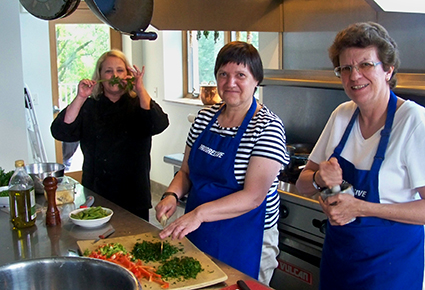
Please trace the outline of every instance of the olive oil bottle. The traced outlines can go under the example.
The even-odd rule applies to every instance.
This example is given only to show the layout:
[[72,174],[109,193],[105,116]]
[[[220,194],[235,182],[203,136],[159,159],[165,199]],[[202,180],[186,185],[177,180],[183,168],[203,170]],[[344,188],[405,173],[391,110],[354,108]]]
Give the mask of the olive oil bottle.
[[34,225],[36,220],[36,211],[35,198],[34,183],[31,177],[27,173],[25,169],[23,160],[16,160],[15,165],[16,169],[10,180],[9,185],[9,193],[10,215],[11,221],[15,228],[25,228],[30,227]]

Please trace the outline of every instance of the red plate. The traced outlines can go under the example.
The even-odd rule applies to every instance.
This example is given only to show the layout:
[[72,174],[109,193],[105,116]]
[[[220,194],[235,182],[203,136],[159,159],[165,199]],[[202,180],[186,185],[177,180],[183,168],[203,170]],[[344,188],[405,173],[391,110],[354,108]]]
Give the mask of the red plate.
[[[271,288],[266,286],[256,281],[252,280],[244,280],[244,281],[251,290],[269,290],[273,288]],[[240,288],[236,285],[236,284],[220,289],[223,290],[235,290]]]

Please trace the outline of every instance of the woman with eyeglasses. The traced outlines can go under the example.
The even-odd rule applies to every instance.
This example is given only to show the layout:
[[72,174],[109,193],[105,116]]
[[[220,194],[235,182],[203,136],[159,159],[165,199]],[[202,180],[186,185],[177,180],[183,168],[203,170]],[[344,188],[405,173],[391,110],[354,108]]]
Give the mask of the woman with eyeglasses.
[[339,32],[329,50],[329,54],[335,68],[335,74],[340,77],[345,91],[351,100],[340,105],[334,110],[310,156],[307,164],[296,183],[300,193],[312,195],[326,188],[335,190],[344,181],[353,185],[354,197],[348,194],[336,194],[324,200],[319,196],[319,201],[328,219],[321,263],[320,289],[423,289],[424,271],[425,178],[425,153],[425,109],[415,103],[396,96],[392,90],[396,85],[396,74],[400,64],[397,45],[382,26],[376,23],[355,23]]

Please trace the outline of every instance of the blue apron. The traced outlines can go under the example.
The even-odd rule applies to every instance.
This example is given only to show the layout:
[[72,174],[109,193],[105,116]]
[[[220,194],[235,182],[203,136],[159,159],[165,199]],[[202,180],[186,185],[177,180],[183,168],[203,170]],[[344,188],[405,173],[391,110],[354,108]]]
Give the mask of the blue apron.
[[[222,109],[217,112],[208,125],[193,144],[188,161],[190,172],[190,179],[193,184],[187,200],[186,212],[190,212],[198,206],[207,202],[213,201],[243,189],[242,185],[238,184],[234,172],[236,154],[243,135],[247,128],[249,123],[255,112],[257,104],[254,98],[252,104],[235,137],[225,136],[209,131]],[[204,222],[198,229],[187,236],[199,249],[252,277],[258,279],[263,237],[266,207],[266,198],[261,205],[247,213],[234,218],[212,222]]]
[[[357,217],[355,221],[344,226],[332,226],[328,221],[322,255],[320,277],[320,289],[325,290],[337,289],[352,290],[365,289],[369,290],[396,289],[422,290],[424,267],[424,227],[420,225],[413,225],[372,217]],[[353,115],[339,144],[335,149],[332,156],[337,158],[343,171],[343,179],[347,181],[353,185],[357,198],[376,203],[380,202],[378,186],[379,182],[379,171],[384,158],[396,109],[397,98],[391,90],[385,127],[381,132],[381,137],[373,163],[370,170],[358,170],[348,161],[340,156],[359,112],[358,107]],[[359,197],[356,193],[361,193]]]

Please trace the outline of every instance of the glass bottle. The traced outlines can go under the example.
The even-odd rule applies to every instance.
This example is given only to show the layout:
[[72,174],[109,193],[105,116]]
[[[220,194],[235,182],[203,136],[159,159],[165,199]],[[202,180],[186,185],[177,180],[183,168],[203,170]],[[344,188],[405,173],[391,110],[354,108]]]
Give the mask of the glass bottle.
[[9,193],[10,215],[11,221],[15,228],[25,228],[33,226],[35,224],[36,216],[36,207],[35,198],[34,183],[31,177],[27,173],[25,169],[23,160],[17,160],[15,163],[15,171],[10,180],[9,185]]

